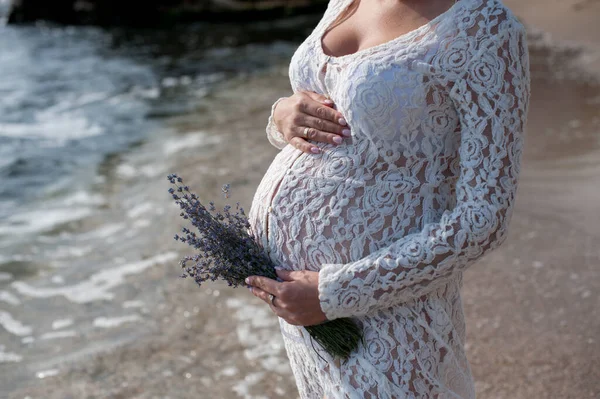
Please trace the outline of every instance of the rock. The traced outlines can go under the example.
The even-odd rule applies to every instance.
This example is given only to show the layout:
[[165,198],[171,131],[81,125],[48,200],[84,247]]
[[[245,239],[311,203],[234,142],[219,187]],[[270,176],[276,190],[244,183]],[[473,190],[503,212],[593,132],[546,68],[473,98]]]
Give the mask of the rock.
[[14,0],[8,19],[9,24],[31,23],[41,19],[61,24],[141,27],[172,26],[178,23],[208,21],[244,22],[251,20],[266,20],[299,14],[323,12],[328,0],[135,0],[54,0],[50,2],[46,0]]
[[13,0],[9,14],[8,23],[15,23],[30,22],[42,19],[51,20],[60,23],[68,23],[74,20],[76,14],[74,6],[75,0],[55,0],[51,2],[43,0]]

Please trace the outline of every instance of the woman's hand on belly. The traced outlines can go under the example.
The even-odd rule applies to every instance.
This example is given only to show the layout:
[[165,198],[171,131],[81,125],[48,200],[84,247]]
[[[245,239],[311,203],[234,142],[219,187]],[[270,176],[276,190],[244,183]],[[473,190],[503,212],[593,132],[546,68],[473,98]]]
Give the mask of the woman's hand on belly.
[[[303,326],[307,326],[319,324],[327,320],[325,315],[322,311],[320,305],[318,289],[319,273],[311,271],[297,271],[277,270],[278,277],[284,281],[280,282],[266,277],[256,276],[251,276],[246,279],[252,294],[263,300],[271,307],[272,311],[291,325]],[[272,304],[269,298],[270,294],[275,295]]]
[[307,140],[329,143],[335,145],[341,144],[344,136],[349,137],[351,133],[344,117],[340,112],[332,108],[333,102],[324,96],[314,92],[300,91],[278,103],[274,110],[273,119],[277,128],[283,135],[286,141],[302,151],[308,153],[319,153],[319,148],[310,144]]

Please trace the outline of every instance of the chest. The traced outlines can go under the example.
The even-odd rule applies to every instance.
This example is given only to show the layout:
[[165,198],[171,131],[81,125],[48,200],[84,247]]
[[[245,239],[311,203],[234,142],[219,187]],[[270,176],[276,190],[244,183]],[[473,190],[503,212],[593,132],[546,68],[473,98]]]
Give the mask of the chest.
[[[334,9],[332,14],[326,14],[323,20],[312,33],[298,48],[292,57],[289,68],[290,83],[294,92],[310,91],[329,96],[349,123],[357,139],[375,136],[389,143],[398,143],[402,140],[409,140],[414,143],[425,140],[420,124],[429,121],[436,126],[426,129],[442,136],[443,131],[451,131],[456,121],[456,113],[452,110],[446,87],[424,73],[428,69],[421,67],[444,55],[440,33],[445,32],[453,20],[449,18],[439,19],[435,25],[424,25],[406,34],[397,36],[390,41],[372,46],[347,55],[331,56],[325,53],[320,40],[339,11]],[[344,0],[346,5],[354,0]]]
[[399,2],[387,2],[379,0],[347,0],[342,5],[339,12],[330,25],[324,27],[324,31],[319,38],[324,52],[329,55],[336,57],[354,53],[370,47],[374,47],[419,28],[446,11],[457,0],[427,0]]
[[289,72],[290,82],[294,92],[309,91],[329,96],[357,134],[361,131],[382,131],[382,122],[388,125],[386,130],[397,130],[392,127],[401,123],[401,119],[409,122],[419,120],[431,101],[444,102],[447,97],[444,88],[437,85],[432,86],[433,81],[424,79],[421,69],[414,67],[420,63],[429,63],[432,57],[436,54],[439,44],[434,35],[430,35],[430,39],[411,44],[408,37],[405,43],[397,40],[392,47],[378,47],[348,57],[332,58],[325,54],[319,46],[318,35],[310,36],[297,50],[290,61]]

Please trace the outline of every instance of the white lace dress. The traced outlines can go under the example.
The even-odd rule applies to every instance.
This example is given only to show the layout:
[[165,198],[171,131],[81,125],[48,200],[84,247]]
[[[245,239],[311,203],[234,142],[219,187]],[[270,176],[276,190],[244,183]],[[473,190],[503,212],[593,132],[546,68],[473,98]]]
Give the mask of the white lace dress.
[[323,150],[318,154],[306,154],[285,142],[270,117],[267,132],[269,141],[280,150],[258,186],[249,214],[251,229],[276,263],[287,269],[319,271],[320,305],[329,319],[352,317],[363,329],[366,341],[345,363],[333,360],[310,338],[305,329],[279,321],[301,398],[452,398],[475,398],[475,388],[465,352],[465,325],[460,292],[463,270],[504,241],[515,202],[530,91],[528,54],[525,29],[500,0],[462,0],[426,25],[383,44],[337,58],[324,54],[320,41],[325,30],[354,0],[331,0],[323,18],[291,58],[289,73],[292,91],[307,90],[329,95],[350,125],[353,136],[340,145],[312,142]]

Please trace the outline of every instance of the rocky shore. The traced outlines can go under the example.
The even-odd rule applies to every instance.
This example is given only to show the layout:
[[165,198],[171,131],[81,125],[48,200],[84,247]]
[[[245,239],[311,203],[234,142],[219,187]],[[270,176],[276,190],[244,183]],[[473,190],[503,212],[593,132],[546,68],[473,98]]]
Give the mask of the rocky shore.
[[40,0],[14,0],[8,18],[8,23],[15,24],[30,23],[39,20],[44,20],[62,24],[75,25],[121,26],[138,27],[174,26],[179,23],[187,23],[207,21],[242,22],[253,20],[270,20],[293,15],[322,12],[327,4],[327,0],[160,0],[145,1],[133,0],[120,1],[112,0],[55,0],[51,2]]
[[[585,20],[600,20],[600,2],[594,0],[580,1],[506,0],[530,27],[532,78],[532,97],[517,204],[506,243],[466,272],[463,293],[467,327],[467,352],[476,382],[478,399],[600,398],[600,274],[600,212],[600,90],[595,67],[599,61],[600,31],[587,28]],[[25,388],[14,389],[7,397],[16,399],[145,398],[289,398],[298,397],[279,334],[277,320],[262,302],[242,289],[234,290],[218,285],[200,289],[191,282],[179,279],[171,261],[128,279],[129,285],[154,288],[139,294],[159,297],[160,306],[144,310],[143,317],[152,323],[134,339],[97,354],[68,359],[59,364],[41,365],[52,372],[32,378]],[[272,101],[290,92],[286,64],[246,80],[230,82],[230,88],[211,98],[211,105],[198,111],[206,115],[218,108],[231,110],[230,116],[201,126],[210,135],[220,139],[209,151],[182,151],[172,170],[185,177],[190,187],[202,187],[217,198],[221,182],[228,181],[236,188],[234,195],[248,209],[254,191],[277,151],[266,139],[264,129]],[[183,256],[182,248],[172,243],[172,233],[178,230],[179,220],[168,212],[148,226],[154,235],[145,257],[172,250]],[[171,120],[185,142],[185,132],[197,129],[198,114],[191,113]],[[168,206],[164,193],[166,180],[147,183],[156,186],[156,202]],[[126,191],[126,184],[113,190]],[[560,13],[561,25],[555,23]]]

